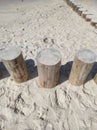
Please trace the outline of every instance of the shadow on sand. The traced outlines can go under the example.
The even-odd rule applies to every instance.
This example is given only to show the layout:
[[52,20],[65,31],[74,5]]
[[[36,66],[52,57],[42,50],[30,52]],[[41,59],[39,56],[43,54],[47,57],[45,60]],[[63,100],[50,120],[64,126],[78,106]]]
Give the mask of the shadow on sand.
[[[69,61],[71,62],[67,62],[65,65],[61,65],[60,72],[60,77],[59,84],[60,84],[68,80],[70,73],[73,61]],[[29,59],[25,61],[28,71],[29,75],[29,80],[36,78],[38,75],[37,65],[36,67],[35,64],[35,63],[33,59]]]
[[[71,62],[67,62],[65,65],[61,65],[60,72],[60,79],[59,84],[60,84],[68,80],[70,73],[73,61],[69,61]],[[28,71],[29,75],[29,80],[36,78],[38,75],[37,66],[35,66],[35,64],[34,60],[30,59],[29,59],[25,61]]]
[[36,78],[38,76],[37,67],[36,65],[35,67],[35,63],[33,59],[29,59],[25,61],[27,68],[29,76],[29,80]]
[[92,69],[89,74],[87,78],[85,83],[93,79],[95,75],[97,72],[97,62],[95,62],[95,63],[92,68]]
[[[27,68],[29,76],[29,80],[34,78],[38,76],[37,67],[38,66],[35,66],[34,60],[30,59],[29,59],[25,61]],[[0,70],[2,74],[1,80],[10,76],[10,75],[7,70],[3,63],[4,62],[0,62]]]
[[[70,61],[68,62],[64,65],[61,65],[60,72],[60,80],[59,84],[60,84],[68,80],[69,78],[69,74],[70,76],[71,69],[73,62],[74,61]],[[36,78],[38,75],[37,66],[35,66],[35,63],[33,59],[29,59],[25,61],[28,71],[29,76],[29,80]],[[96,62],[93,67],[88,76],[88,78],[87,78],[85,83],[89,81],[90,80],[92,80],[97,72],[97,62]],[[0,62],[0,69],[2,73],[2,78],[0,79],[3,79],[9,77],[10,75],[2,62]]]
[[9,77],[10,75],[4,65],[3,62],[0,62],[0,71],[2,72],[2,76],[1,79],[3,79]]
[[[60,71],[61,71],[60,78],[60,83],[62,83],[69,79],[69,77],[71,70],[73,62],[74,61],[69,61],[71,62],[68,62],[64,65],[62,65]],[[97,72],[97,63],[96,61],[92,68],[85,82],[85,83],[93,79],[95,75]]]
[[[61,71],[60,69],[61,73],[60,78],[60,83],[62,83],[69,79],[69,77],[71,70],[73,62],[74,61],[69,61],[71,62],[68,62],[64,65],[61,66]],[[97,63],[96,61],[92,68],[85,82],[85,83],[93,79],[95,75],[97,72]]]
[[71,62],[68,62],[64,65],[61,66],[60,71],[60,83],[59,84],[64,82],[69,79],[69,76],[70,74],[73,61],[69,61]]
[[[60,84],[66,81],[67,80],[68,80],[71,69],[73,61],[69,61],[71,62],[67,62],[65,65],[61,65],[60,72],[60,79],[59,84]],[[28,71],[29,75],[29,80],[36,78],[38,75],[37,65],[36,67],[35,64],[35,63],[33,59],[29,59],[25,61]]]

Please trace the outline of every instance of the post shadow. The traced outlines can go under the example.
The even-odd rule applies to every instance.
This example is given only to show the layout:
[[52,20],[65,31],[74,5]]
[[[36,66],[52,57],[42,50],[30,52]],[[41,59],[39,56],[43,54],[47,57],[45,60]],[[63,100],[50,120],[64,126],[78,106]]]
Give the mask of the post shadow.
[[[68,62],[64,65],[61,65],[60,70],[60,77],[59,84],[60,84],[68,80],[69,78],[69,77],[71,70],[73,62],[74,61],[70,61]],[[25,61],[28,71],[29,76],[29,80],[37,77],[38,75],[37,66],[35,66],[35,63],[33,59],[29,59]],[[93,67],[88,76],[85,83],[94,78],[94,77],[97,72],[97,61],[93,66]]]
[[[34,60],[30,59],[29,59],[25,61],[27,68],[29,76],[29,80],[34,78],[38,76],[37,67],[36,65],[35,67],[35,63]],[[0,71],[2,72],[2,76],[0,80],[6,78],[10,76],[10,75],[3,63],[4,62],[0,62]]]
[[29,76],[29,80],[36,78],[38,76],[37,67],[36,65],[35,67],[35,63],[33,59],[29,59],[25,61],[27,68]]
[[87,78],[85,82],[85,83],[93,79],[95,75],[97,72],[97,62],[95,62]]
[[69,79],[69,74],[70,76],[71,69],[73,62],[74,61],[70,61],[68,62],[64,65],[61,65],[60,72],[60,83],[59,84],[64,82]]
[[[67,80],[68,80],[70,73],[73,61],[69,61],[71,62],[67,62],[65,65],[61,65],[60,72],[60,77],[59,84],[60,84],[66,81]],[[36,78],[38,75],[37,66],[35,66],[35,63],[33,59],[29,59],[25,61],[27,68],[29,76],[29,80]]]
[[3,79],[9,77],[10,75],[7,70],[3,63],[4,62],[0,62],[0,70],[2,73],[2,75],[1,79]]

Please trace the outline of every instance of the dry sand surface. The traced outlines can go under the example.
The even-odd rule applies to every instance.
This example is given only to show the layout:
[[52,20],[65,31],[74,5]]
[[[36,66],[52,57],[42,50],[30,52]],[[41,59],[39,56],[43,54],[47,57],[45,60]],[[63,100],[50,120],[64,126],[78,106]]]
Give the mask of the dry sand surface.
[[[0,82],[0,130],[97,130],[97,85],[91,79],[97,70],[97,64],[96,62],[90,75],[87,83],[79,87],[72,86],[68,81],[68,76],[70,72],[71,64],[74,57],[75,52],[81,48],[85,48],[93,50],[97,55],[97,31],[88,23],[74,12],[72,10],[63,0],[56,0],[36,1],[36,2],[32,0],[32,3],[28,3],[12,7],[7,10],[0,11],[0,48],[4,48],[11,45],[19,45],[23,53],[24,58],[26,62],[30,77],[30,80],[24,83],[20,84],[16,84],[9,76],[2,63],[0,65],[4,75]],[[36,64],[35,59],[37,52],[46,47],[53,47],[57,49],[61,52],[62,57],[61,76],[59,85],[52,89],[44,89],[39,86],[37,75]]]

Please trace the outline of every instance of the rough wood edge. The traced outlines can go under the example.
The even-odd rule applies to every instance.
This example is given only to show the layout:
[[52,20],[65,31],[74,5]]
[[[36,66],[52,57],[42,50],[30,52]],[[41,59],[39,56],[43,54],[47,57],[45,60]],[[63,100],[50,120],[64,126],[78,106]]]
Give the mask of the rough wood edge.
[[97,72],[94,77],[94,81],[97,85]]
[[2,72],[0,68],[0,80],[2,77]]

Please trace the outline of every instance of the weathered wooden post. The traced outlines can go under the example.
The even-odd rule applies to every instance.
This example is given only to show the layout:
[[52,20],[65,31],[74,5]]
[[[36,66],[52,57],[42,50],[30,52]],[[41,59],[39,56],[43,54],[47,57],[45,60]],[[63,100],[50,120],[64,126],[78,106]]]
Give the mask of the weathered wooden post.
[[77,11],[80,7],[78,4],[74,3],[73,7],[72,7],[74,11],[76,11],[77,13]]
[[91,21],[92,17],[92,15],[87,14],[85,17],[86,22],[87,21]]
[[67,4],[70,5],[70,0],[66,0]]
[[2,77],[2,71],[0,69],[0,80]]
[[70,0],[69,5],[70,6],[73,8],[73,2],[74,1]]
[[93,52],[88,49],[82,49],[76,53],[72,67],[69,79],[69,82],[74,85],[79,86],[85,83],[86,80],[88,75],[90,72],[96,60],[96,56]]
[[2,51],[0,54],[1,54],[1,58],[5,66],[13,79],[18,83],[20,83],[26,81],[28,78],[28,74],[26,66],[23,58],[21,50],[20,51],[19,47],[15,46],[10,46],[12,47],[9,47],[3,50]]
[[94,78],[95,83],[97,84],[97,73]]
[[85,10],[81,7],[80,7],[77,12],[81,17],[82,13],[82,12]]
[[37,61],[38,72],[39,78],[39,82],[41,86],[47,88],[51,88],[55,87],[58,83],[59,82],[60,70],[61,60],[61,56],[60,52],[53,48],[48,48],[41,50],[37,55],[36,59]]
[[96,26],[97,22],[97,18],[91,18],[91,24],[92,26]]

